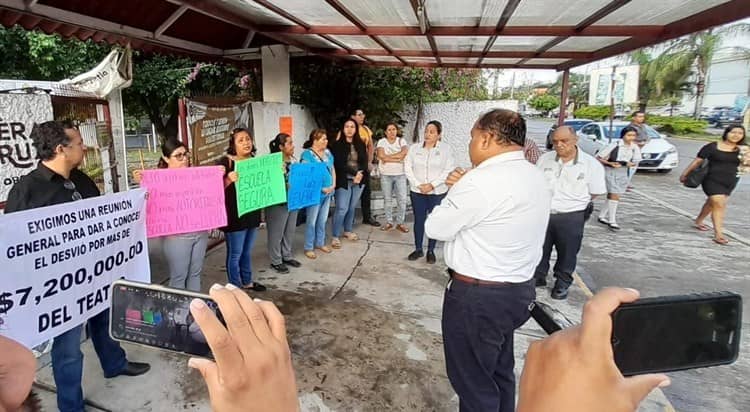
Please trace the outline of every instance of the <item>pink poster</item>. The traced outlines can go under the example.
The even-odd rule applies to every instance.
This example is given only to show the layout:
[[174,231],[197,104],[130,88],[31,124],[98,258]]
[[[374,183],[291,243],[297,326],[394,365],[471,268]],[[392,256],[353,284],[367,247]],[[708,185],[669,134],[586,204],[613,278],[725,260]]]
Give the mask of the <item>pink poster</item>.
[[222,227],[227,224],[227,219],[224,199],[223,176],[223,168],[219,166],[145,170],[142,172],[141,187],[147,190],[146,215],[147,234],[148,238],[176,234],[202,231]]

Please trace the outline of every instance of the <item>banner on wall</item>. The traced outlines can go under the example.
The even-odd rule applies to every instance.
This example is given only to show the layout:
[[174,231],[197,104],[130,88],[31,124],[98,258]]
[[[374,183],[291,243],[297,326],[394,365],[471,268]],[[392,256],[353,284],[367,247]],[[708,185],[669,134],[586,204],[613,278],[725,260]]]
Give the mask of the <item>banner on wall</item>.
[[194,165],[213,165],[226,151],[232,130],[239,127],[246,128],[252,132],[253,124],[251,105],[249,101],[236,104],[213,104],[194,100],[186,99],[188,129]]
[[0,94],[0,203],[4,203],[7,199],[8,194],[13,186],[20,178],[33,170],[36,165],[36,150],[32,144],[30,136],[34,124],[53,120],[53,110],[50,96],[46,94]]
[[145,190],[133,190],[125,192],[30,210],[0,216],[0,305],[0,334],[16,340],[29,348],[36,346],[75,327],[109,307],[110,286],[113,281],[122,278],[149,283],[151,278],[146,236],[145,213]]

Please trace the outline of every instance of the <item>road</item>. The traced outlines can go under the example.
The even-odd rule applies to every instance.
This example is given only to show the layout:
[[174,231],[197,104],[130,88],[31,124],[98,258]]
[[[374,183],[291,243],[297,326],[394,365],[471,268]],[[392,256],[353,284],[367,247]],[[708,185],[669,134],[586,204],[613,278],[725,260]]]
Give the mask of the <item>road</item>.
[[[624,195],[618,210],[618,222],[624,229],[618,233],[613,233],[592,220],[587,225],[583,248],[579,257],[578,271],[589,287],[595,291],[606,286],[628,286],[640,290],[643,296],[657,296],[727,290],[739,293],[746,301],[750,296],[750,283],[747,278],[747,263],[750,257],[750,244],[741,242],[740,239],[750,239],[750,222],[745,211],[750,200],[750,178],[743,178],[730,199],[727,213],[726,228],[737,235],[727,247],[711,243],[711,233],[702,233],[692,228],[690,216],[697,214],[705,198],[701,189],[685,189],[678,181],[679,175],[694,157],[704,142],[679,139],[669,139],[677,147],[680,157],[680,166],[670,174],[638,173],[633,180],[634,192]],[[677,411],[750,411],[750,386],[746,378],[750,373],[747,351],[750,347],[750,309],[745,305],[740,359],[734,365],[672,373],[673,386],[663,390]],[[550,122],[531,119],[528,124],[529,134],[542,148]]]

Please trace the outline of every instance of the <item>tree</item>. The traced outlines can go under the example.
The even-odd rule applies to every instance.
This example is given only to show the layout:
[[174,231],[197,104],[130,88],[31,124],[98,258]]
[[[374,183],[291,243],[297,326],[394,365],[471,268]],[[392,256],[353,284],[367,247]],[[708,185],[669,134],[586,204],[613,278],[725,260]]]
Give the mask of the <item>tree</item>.
[[533,97],[529,102],[533,108],[542,112],[546,115],[552,110],[560,106],[560,101],[558,97],[548,94],[543,94]]
[[645,111],[650,102],[661,102],[679,100],[685,92],[690,92],[692,85],[689,79],[692,72],[690,62],[684,59],[678,58],[673,54],[663,53],[654,57],[649,50],[642,49],[631,53],[631,62],[640,64],[639,83],[639,109]]
[[[588,75],[570,72],[569,76],[568,103],[573,103],[575,108],[574,110],[588,103],[589,89],[589,85],[590,79]],[[559,74],[554,84],[551,85],[548,94],[560,97],[562,89],[562,74]]]

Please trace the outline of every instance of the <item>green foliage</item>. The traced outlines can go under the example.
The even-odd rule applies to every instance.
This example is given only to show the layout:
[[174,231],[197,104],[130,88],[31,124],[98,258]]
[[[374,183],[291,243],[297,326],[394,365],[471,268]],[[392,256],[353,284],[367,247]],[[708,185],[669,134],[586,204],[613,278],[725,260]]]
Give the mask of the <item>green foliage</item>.
[[610,106],[605,106],[601,105],[599,106],[593,105],[595,106],[585,106],[575,110],[574,114],[576,118],[583,118],[590,119],[596,121],[600,121],[605,119],[609,117],[611,112]]
[[683,116],[675,116],[671,117],[667,116],[661,116],[649,115],[647,119],[647,123],[663,132],[681,135],[689,133],[703,133],[708,124],[705,120],[696,120],[692,118]]
[[324,128],[332,134],[338,130],[343,122],[357,108],[363,109],[367,116],[367,122],[373,129],[376,134],[381,134],[385,122],[396,121],[403,125],[404,121],[398,116],[406,106],[429,102],[437,102],[461,100],[478,100],[487,98],[487,92],[479,70],[434,69],[430,70],[419,68],[378,68],[362,66],[341,65],[328,61],[306,60],[304,61],[293,61],[290,68],[292,101],[309,109],[319,126]]
[[560,105],[560,101],[558,97],[548,94],[544,94],[542,95],[538,95],[532,98],[529,103],[534,108],[546,114]]
[[[590,76],[571,72],[569,78],[568,101],[573,103],[576,108],[580,107],[588,103]],[[560,96],[562,88],[562,74],[560,74],[553,85],[549,89],[548,94],[555,96]]]
[[109,46],[87,41],[83,42],[76,39],[65,40],[56,35],[48,35],[35,31],[27,31],[17,25],[11,28],[0,27],[0,52],[3,56],[3,63],[0,67],[0,77],[5,78],[32,80],[57,81],[74,76],[89,70],[102,60],[110,50]]

